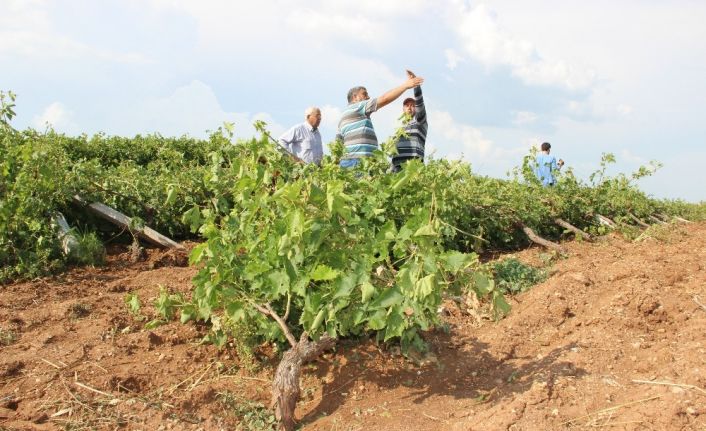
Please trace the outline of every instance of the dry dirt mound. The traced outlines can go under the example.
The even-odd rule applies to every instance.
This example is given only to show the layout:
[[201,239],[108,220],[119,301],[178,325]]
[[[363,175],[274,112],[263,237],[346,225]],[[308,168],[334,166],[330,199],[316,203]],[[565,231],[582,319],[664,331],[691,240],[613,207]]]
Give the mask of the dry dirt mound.
[[[555,262],[550,279],[514,299],[512,315],[499,322],[479,324],[458,309],[448,306],[449,330],[427,334],[433,354],[421,361],[409,361],[370,342],[342,342],[338,349],[307,368],[303,377],[303,398],[297,410],[304,430],[556,430],[568,429],[706,430],[706,305],[706,224],[672,225],[669,232],[634,244],[613,236],[594,244],[574,242],[567,245],[571,257]],[[0,430],[111,429],[148,430],[224,430],[248,423],[253,429],[265,429],[271,416],[253,402],[267,403],[272,364],[267,362],[258,372],[244,367],[231,345],[221,350],[199,343],[206,332],[203,327],[174,322],[145,331],[145,321],[128,313],[124,300],[127,293],[137,293],[142,301],[141,316],[151,319],[155,313],[150,304],[162,288],[188,294],[195,269],[183,266],[182,257],[149,250],[146,262],[130,264],[125,254],[113,254],[105,268],[75,270],[55,278],[0,287]],[[517,255],[526,262],[537,261],[541,250],[528,250]]]

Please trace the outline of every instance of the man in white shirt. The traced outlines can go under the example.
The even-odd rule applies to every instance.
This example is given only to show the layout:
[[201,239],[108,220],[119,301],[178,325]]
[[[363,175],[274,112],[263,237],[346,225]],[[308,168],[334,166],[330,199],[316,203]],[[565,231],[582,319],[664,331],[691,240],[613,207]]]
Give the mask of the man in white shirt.
[[305,112],[305,122],[294,126],[278,138],[279,144],[296,157],[307,163],[313,163],[320,164],[323,154],[323,149],[321,136],[318,128],[321,121],[321,112],[319,108],[315,107],[308,107]]

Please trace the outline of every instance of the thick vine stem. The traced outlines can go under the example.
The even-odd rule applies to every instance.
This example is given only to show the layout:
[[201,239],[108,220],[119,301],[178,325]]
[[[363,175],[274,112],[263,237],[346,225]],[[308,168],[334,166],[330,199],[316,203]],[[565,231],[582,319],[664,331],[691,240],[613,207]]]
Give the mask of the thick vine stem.
[[671,217],[661,213],[657,213],[656,216],[663,220],[665,222],[670,220],[671,219],[678,221],[682,223],[692,223],[692,221],[683,218],[678,216],[671,216]]
[[531,241],[535,243],[556,251],[562,254],[566,254],[565,249],[558,244],[551,241],[545,239],[536,234],[532,229],[522,223],[518,223],[518,225]]
[[593,241],[594,240],[593,236],[586,232],[578,228],[566,221],[560,218],[555,218],[555,223],[564,228],[572,232],[576,235],[580,235],[583,238],[589,241]]
[[600,224],[605,225],[613,229],[617,227],[616,223],[614,221],[607,217],[600,214],[596,214],[596,217]]
[[296,347],[297,343],[295,338],[291,331],[284,320],[273,310],[269,303],[262,306],[255,303],[251,304],[261,313],[266,316],[273,318],[278,324],[282,330],[285,336],[292,347]]
[[272,406],[275,412],[275,417],[279,422],[281,430],[289,431],[295,429],[295,409],[300,393],[300,374],[302,365],[315,359],[325,351],[334,347],[337,340],[325,334],[317,341],[310,341],[308,335],[305,331],[298,342],[285,353],[275,373],[272,390]]
[[646,223],[641,220],[632,213],[629,213],[629,217],[634,221],[640,226],[644,228],[646,228],[650,227],[649,224]]
[[663,225],[668,223],[658,218],[653,215],[649,215],[650,219],[657,224],[660,224]]

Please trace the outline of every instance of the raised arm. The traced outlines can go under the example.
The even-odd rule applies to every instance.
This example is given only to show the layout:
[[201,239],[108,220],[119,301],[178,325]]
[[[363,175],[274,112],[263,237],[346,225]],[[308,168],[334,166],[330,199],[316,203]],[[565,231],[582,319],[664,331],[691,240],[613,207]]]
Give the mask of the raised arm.
[[426,112],[423,98],[422,93],[421,86],[414,87],[414,92],[416,112],[415,116],[418,123],[425,123],[427,119],[426,116]]
[[403,84],[388,91],[381,96],[377,97],[377,109],[379,109],[395,100],[407,90],[413,88],[422,84],[424,80],[420,77],[409,77]]
[[[416,113],[415,118],[418,123],[426,123],[426,114],[425,107],[422,94],[421,85],[414,86],[415,109]],[[416,76],[412,71],[406,70],[408,78],[415,78]]]

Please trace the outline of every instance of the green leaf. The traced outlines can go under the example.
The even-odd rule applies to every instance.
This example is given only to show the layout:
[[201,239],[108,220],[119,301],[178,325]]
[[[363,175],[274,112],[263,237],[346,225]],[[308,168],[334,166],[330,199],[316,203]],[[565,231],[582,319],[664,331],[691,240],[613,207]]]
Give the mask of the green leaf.
[[403,334],[405,327],[405,321],[402,315],[398,313],[392,313],[387,319],[386,323],[384,341],[388,340],[395,337],[399,337]]
[[194,265],[200,262],[204,258],[204,254],[208,248],[208,244],[209,243],[205,242],[200,244],[193,248],[189,256],[189,264]]
[[474,287],[479,296],[482,297],[493,291],[494,287],[494,281],[485,274],[477,272],[474,275]]
[[125,297],[125,302],[128,308],[133,315],[139,315],[141,307],[141,303],[138,295],[134,293],[130,293]]
[[226,311],[229,317],[234,321],[242,321],[246,316],[246,314],[242,304],[237,302],[230,302],[226,308]]
[[373,285],[368,282],[366,282],[361,285],[362,301],[362,303],[366,304],[375,293],[375,289]]
[[164,320],[159,319],[155,319],[145,324],[144,328],[149,330],[154,329],[166,323]]
[[250,260],[246,265],[243,271],[243,278],[247,280],[252,280],[264,273],[272,269],[271,265],[266,262],[259,260]]
[[430,295],[435,290],[436,284],[435,274],[430,274],[415,282],[415,288],[418,298],[425,298]]
[[400,291],[395,287],[384,289],[382,293],[371,303],[371,308],[388,308],[395,305],[401,303],[404,298]]
[[290,281],[289,277],[285,271],[280,270],[271,272],[267,277],[270,283],[273,288],[273,296],[277,296],[282,295],[287,293],[289,286]]
[[154,305],[157,312],[164,318],[170,320],[174,312],[175,303],[165,288],[161,286],[159,297],[155,301]]
[[167,197],[165,201],[164,206],[168,206],[172,204],[176,201],[177,193],[177,191],[174,185],[175,184],[169,184],[167,188]]
[[430,223],[423,226],[416,230],[414,234],[415,237],[426,236],[437,236],[438,234],[433,225],[433,224]]
[[310,278],[315,281],[321,281],[332,280],[336,278],[340,273],[340,271],[333,269],[326,265],[319,264],[311,273]]
[[379,310],[372,316],[368,320],[368,328],[372,330],[381,330],[385,328],[386,322],[386,312],[383,310]]
[[356,285],[356,278],[355,274],[353,274],[340,278],[335,284],[337,287],[332,299],[335,300],[341,298],[349,298],[350,294]]
[[455,273],[462,269],[466,267],[471,263],[473,259],[473,255],[469,254],[462,253],[457,251],[451,251],[441,255],[446,268],[449,272]]
[[321,309],[317,314],[314,320],[310,329],[310,331],[315,331],[322,324],[325,314],[325,310]]
[[507,303],[502,293],[498,291],[494,291],[492,296],[493,310],[496,318],[498,318],[506,315],[510,313],[511,308],[510,304]]
[[189,306],[182,309],[180,316],[180,322],[183,324],[195,319],[197,315],[196,311],[193,306]]

